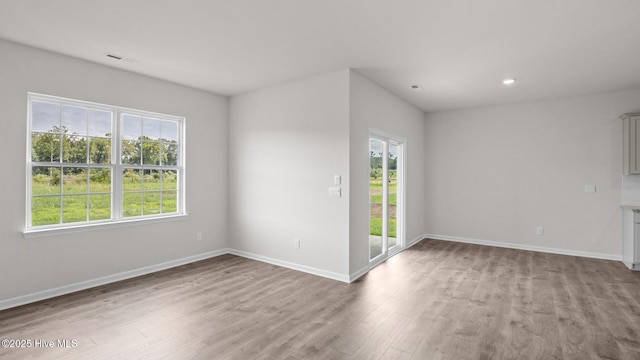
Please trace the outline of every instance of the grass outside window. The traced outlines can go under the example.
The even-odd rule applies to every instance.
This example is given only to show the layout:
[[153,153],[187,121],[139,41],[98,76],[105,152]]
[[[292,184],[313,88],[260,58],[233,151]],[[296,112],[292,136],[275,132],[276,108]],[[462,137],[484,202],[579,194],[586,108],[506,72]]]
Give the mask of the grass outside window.
[[184,182],[182,170],[183,136],[184,119],[165,115],[154,114],[111,106],[36,94],[29,94],[29,130],[31,134],[28,146],[30,172],[27,229],[60,225],[96,222],[117,222],[121,219],[137,217],[183,214],[182,186]]

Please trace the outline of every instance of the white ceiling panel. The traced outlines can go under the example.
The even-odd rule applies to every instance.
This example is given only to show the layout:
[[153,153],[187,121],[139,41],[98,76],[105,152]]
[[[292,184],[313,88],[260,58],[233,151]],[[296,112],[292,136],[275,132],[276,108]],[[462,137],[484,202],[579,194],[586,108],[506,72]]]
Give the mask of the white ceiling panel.
[[[0,0],[0,38],[167,80],[224,95],[234,95],[339,69],[352,68],[426,112],[636,88],[640,86],[640,1],[636,0],[334,0],[108,0]],[[109,52],[135,61],[118,61],[105,56]],[[513,86],[505,87],[501,81],[508,77],[518,78]],[[419,83],[423,90],[415,91],[409,87]]]

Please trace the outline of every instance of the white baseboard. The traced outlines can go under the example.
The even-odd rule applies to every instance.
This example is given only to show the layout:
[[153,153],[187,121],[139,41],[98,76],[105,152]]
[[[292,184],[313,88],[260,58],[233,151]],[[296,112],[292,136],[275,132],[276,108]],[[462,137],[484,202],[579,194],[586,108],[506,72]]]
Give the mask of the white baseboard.
[[[360,269],[353,273],[349,277],[349,282],[352,282],[363,276],[376,266],[383,262],[387,260],[388,258],[385,258],[376,263],[370,263],[366,266]],[[391,257],[415,245],[420,241],[424,239],[424,235],[420,236],[407,242],[405,247],[394,253],[388,257]]]
[[301,265],[280,260],[239,250],[231,249],[230,248],[229,253],[235,255],[250,259],[267,263],[315,275],[339,281],[349,283],[350,281],[350,276],[320,269]]
[[[323,277],[347,283],[353,282],[367,273],[373,266],[368,265],[349,275],[341,274],[320,269],[288,262],[234,249],[225,248],[218,250],[136,269],[102,277],[16,297],[0,301],[0,310],[11,308],[94,287],[132,278],[143,275],[202,260],[226,254],[231,254]],[[424,234],[406,243],[404,250],[409,248],[426,238],[432,239],[516,249],[575,256],[618,261],[622,261],[622,256],[535,246],[475,239],[435,234]]]
[[[187,264],[226,254],[231,254],[254,260],[263,262],[323,277],[339,281],[348,283],[352,281],[350,276],[311,267],[301,265],[233,249],[226,248],[214,251],[144,267],[76,283],[20,296],[3,300],[0,300],[0,310],[7,309],[87,289],[148,274]],[[365,270],[361,276],[369,270],[367,267]]]
[[408,242],[405,248],[406,249],[407,249],[413,246],[425,238],[425,235],[422,235]]
[[198,261],[218,256],[229,253],[229,249],[222,249],[220,250],[205,253],[140,268],[76,283],[33,293],[20,296],[4,300],[0,300],[0,310],[2,310],[27,304],[91,288],[152,273]]
[[353,282],[363,276],[367,274],[371,268],[369,265],[366,266],[349,275],[349,283]]
[[428,238],[431,239],[465,243],[490,246],[513,249],[524,250],[548,253],[574,256],[607,260],[622,261],[622,256],[607,254],[588,252],[564,249],[544,247],[530,245],[510,243],[492,241],[467,238],[462,237],[433,234],[424,234],[422,239]]

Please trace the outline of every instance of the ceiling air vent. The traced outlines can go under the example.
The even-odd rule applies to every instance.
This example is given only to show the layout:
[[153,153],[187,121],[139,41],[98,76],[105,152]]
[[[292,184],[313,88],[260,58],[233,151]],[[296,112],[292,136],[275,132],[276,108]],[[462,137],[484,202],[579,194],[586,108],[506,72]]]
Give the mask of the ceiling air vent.
[[113,54],[107,53],[106,56],[113,59],[130,63],[139,63],[140,61],[134,59],[128,58]]

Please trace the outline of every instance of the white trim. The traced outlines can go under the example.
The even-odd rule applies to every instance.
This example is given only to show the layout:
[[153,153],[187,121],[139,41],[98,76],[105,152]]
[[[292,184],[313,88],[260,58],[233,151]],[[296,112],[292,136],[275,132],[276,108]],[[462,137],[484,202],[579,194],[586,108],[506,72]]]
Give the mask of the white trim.
[[374,268],[378,265],[384,262],[390,258],[391,257],[388,253],[382,253],[373,259],[369,260],[369,270],[373,269]]
[[407,249],[415,245],[426,237],[428,235],[422,235],[414,239],[407,243],[405,249]]
[[0,300],[0,311],[11,308],[91,288],[116,282],[152,273],[187,264],[223,255],[230,254],[253,260],[267,263],[290,269],[347,283],[353,281],[368,272],[369,268],[360,269],[356,274],[349,276],[311,267],[304,266],[243,251],[227,248],[223,248],[218,250],[148,266],[119,273],[105,276],[59,287],[19,296],[3,300]]
[[[400,168],[399,170],[401,178],[401,186],[396,188],[397,195],[396,204],[398,210],[399,208],[400,218],[400,224],[396,223],[396,235],[402,248],[401,251],[407,248],[407,206],[406,195],[409,183],[407,174],[408,154],[408,140],[402,138],[402,143],[400,148],[401,156],[401,160],[399,163]],[[400,232],[398,235],[398,228]]]
[[349,283],[350,277],[349,275],[341,274],[320,269],[297,264],[276,259],[243,251],[240,250],[230,249],[228,253],[249,259],[267,263],[278,266],[311,274],[347,283]]
[[395,246],[391,252],[385,257],[380,256],[377,260],[369,262],[368,266],[362,268],[353,273],[349,277],[349,282],[352,282],[365,275],[372,269],[378,265],[386,261],[392,257],[408,249],[416,244],[422,240],[425,239],[425,235],[421,235],[407,243],[405,247]]
[[154,217],[142,217],[116,221],[95,222],[77,223],[72,223],[67,226],[50,228],[32,228],[23,231],[23,238],[32,238],[48,236],[52,236],[72,233],[121,227],[135,225],[139,225],[153,223],[159,223],[169,221],[185,220],[189,216],[186,214],[178,214],[176,215],[165,215]]
[[351,274],[350,273],[349,279],[349,283],[356,281],[356,280],[365,275],[369,272],[370,268],[369,266],[366,266],[362,268]]
[[230,253],[228,248],[219,250],[182,258],[119,273],[105,276],[72,284],[20,296],[4,300],[0,300],[0,310],[2,310],[27,304],[83,290],[103,285],[136,277],[199,261]]
[[[0,310],[11,308],[71,293],[156,272],[183,265],[223,255],[230,254],[287,268],[347,283],[351,283],[369,272],[374,266],[368,265],[349,275],[341,274],[320,269],[296,264],[247,252],[229,248],[225,248],[214,251],[152,265],[115,274],[105,276],[55,288],[41,291],[3,300],[0,300]],[[143,219],[126,223],[112,224],[102,224],[110,227],[115,226],[134,225],[141,222],[167,220],[165,217],[161,219]],[[385,259],[404,251],[429,235],[424,235],[413,240],[405,247]],[[84,226],[77,229],[54,229],[58,231],[66,230],[71,231],[83,231]],[[33,232],[28,237],[44,236],[45,234]],[[176,216],[177,220],[187,216]]]
[[[186,118],[178,116],[128,108],[117,106],[36,93],[27,92],[27,125],[26,200],[25,229],[23,233],[25,238],[53,234],[59,234],[103,228],[107,223],[114,224],[135,222],[142,218],[158,219],[163,218],[172,218],[186,215],[185,151],[186,147]],[[92,164],[87,156],[86,163],[71,164],[63,162],[61,158],[58,162],[32,162],[33,112],[33,106],[34,102],[45,102],[63,107],[68,105],[81,107],[86,109],[107,111],[111,113],[111,162],[107,164]],[[90,168],[100,168],[111,169],[111,191],[103,194],[111,194],[111,218],[102,220],[90,220],[87,215],[86,221],[69,223],[60,223],[48,225],[32,225],[32,210],[34,195],[32,191],[32,173],[34,167],[43,166],[47,167],[51,166],[62,169],[74,165]],[[123,139],[124,115],[128,115],[152,118],[162,122],[171,122],[177,124],[177,148],[178,154],[177,165],[123,164],[121,144]],[[123,214],[122,201],[123,192],[121,175],[123,169],[135,169],[142,171],[146,169],[175,171],[178,177],[176,189],[160,189],[161,197],[163,191],[176,192],[176,212],[153,215],[141,215],[131,219]],[[59,193],[46,194],[54,197],[59,197],[61,202],[64,195],[61,183]],[[62,205],[60,205],[60,222],[64,219]],[[88,195],[93,194],[87,185],[87,191],[79,194]],[[63,114],[61,109],[59,116],[61,126]],[[79,136],[91,138],[88,132]],[[140,195],[149,191],[143,188]],[[141,135],[144,125],[143,121],[141,125]]]
[[171,114],[167,114],[137,109],[114,105],[100,103],[89,101],[70,98],[34,92],[28,92],[28,97],[47,102],[56,101],[69,103],[78,106],[89,106],[105,110],[113,109],[116,108],[123,111],[134,112],[143,115],[141,116],[156,117],[163,117],[168,118],[174,121],[181,121],[185,117]]
[[605,254],[565,249],[544,247],[522,244],[509,243],[475,239],[453,236],[434,234],[424,234],[423,238],[464,243],[491,246],[512,249],[534,251],[539,252],[573,256],[618,261],[622,261],[622,256],[620,255]]
[[406,143],[407,139],[403,137],[393,134],[380,130],[374,128],[370,128],[368,129],[369,133],[369,137],[373,137],[378,139],[381,140],[387,140],[391,139],[400,142]]
[[[369,239],[369,270],[407,248],[406,243],[406,199],[405,194],[407,186],[406,178],[407,150],[407,139],[384,131],[373,128],[368,128],[368,146],[370,151],[371,139],[379,141],[383,143],[383,169],[388,168],[388,163],[389,145],[392,143],[400,148],[398,157],[401,161],[397,162],[397,166],[396,170],[398,185],[396,189],[396,245],[391,249],[388,248],[388,216],[386,207],[382,208],[382,240],[381,248],[385,251],[373,259],[370,258],[370,252],[371,248]],[[383,190],[382,194],[383,198],[383,204],[388,202],[388,171],[383,171],[382,178]],[[370,226],[370,219],[367,231],[368,233]]]

